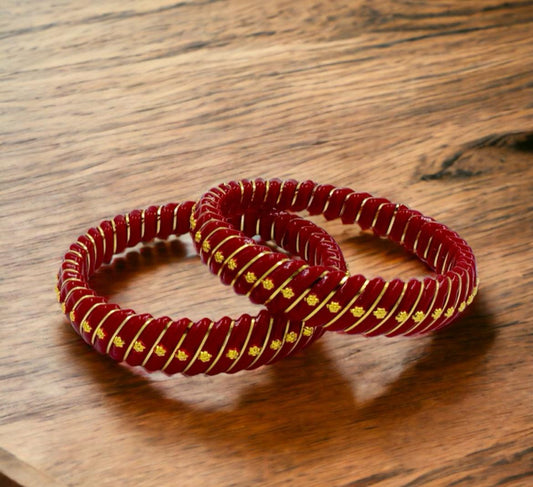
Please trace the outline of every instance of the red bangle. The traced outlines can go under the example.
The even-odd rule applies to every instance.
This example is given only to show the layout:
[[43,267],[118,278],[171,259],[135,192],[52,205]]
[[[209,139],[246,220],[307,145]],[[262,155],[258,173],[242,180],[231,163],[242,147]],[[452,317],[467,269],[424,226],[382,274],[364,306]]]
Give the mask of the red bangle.
[[[160,370],[168,374],[182,373],[190,376],[201,373],[212,375],[223,372],[233,373],[245,369],[251,369],[274,362],[299,350],[322,335],[322,331],[288,319],[283,316],[274,316],[264,309],[255,318],[245,314],[235,320],[225,317],[215,322],[208,319],[193,322],[185,318],[176,321],[168,317],[155,318],[149,314],[136,314],[132,309],[122,309],[96,293],[88,283],[90,277],[104,263],[109,263],[114,255],[141,242],[187,233],[190,228],[192,202],[140,209],[102,223],[78,238],[65,254],[58,276],[57,294],[64,313],[68,316],[76,332],[99,352],[130,365],[139,365],[150,371]],[[345,272],[346,268],[341,252],[335,242],[325,231],[303,219],[284,212],[250,212],[238,219],[230,220],[251,235],[259,234],[263,239],[272,239],[291,253],[302,255],[325,268],[337,268]],[[246,280],[251,280],[251,272],[234,272],[235,256],[226,252],[226,246],[213,255],[223,280],[234,274]],[[299,240],[313,242],[304,249],[299,246]],[[244,238],[248,246],[255,242],[250,238]]]
[[318,184],[311,181],[306,182],[255,179],[223,184],[210,190],[198,202],[194,211],[196,244],[202,259],[215,274],[219,272],[219,265],[211,256],[210,250],[229,240],[237,247],[246,240],[242,233],[231,224],[231,217],[251,208],[271,208],[295,211],[307,210],[312,215],[322,214],[328,220],[339,218],[346,224],[356,223],[364,230],[371,229],[375,235],[398,243],[434,270],[437,276],[405,281],[398,279],[387,281],[379,277],[368,279],[361,275],[349,276],[338,270],[327,270],[273,253],[258,244],[248,249],[249,270],[259,277],[253,285],[238,277],[239,267],[223,280],[233,283],[236,292],[248,295],[254,303],[263,304],[273,313],[283,313],[290,319],[301,321],[309,326],[319,326],[329,330],[387,336],[421,334],[441,328],[456,319],[473,300],[477,292],[478,280],[473,252],[463,239],[444,225],[402,205],[392,203],[386,199],[374,197],[367,193],[357,193],[350,189]]

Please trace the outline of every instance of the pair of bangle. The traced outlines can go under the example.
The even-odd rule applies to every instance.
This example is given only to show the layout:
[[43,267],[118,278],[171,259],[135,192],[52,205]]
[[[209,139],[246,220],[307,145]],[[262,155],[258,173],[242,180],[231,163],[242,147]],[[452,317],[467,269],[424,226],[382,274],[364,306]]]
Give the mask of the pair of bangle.
[[[472,250],[455,232],[414,210],[368,194],[307,181],[254,179],[215,186],[196,202],[173,203],[130,212],[101,223],[78,238],[66,252],[58,274],[57,296],[74,329],[88,344],[117,361],[144,367],[148,371],[160,370],[168,374],[181,373],[185,375],[231,373],[275,362],[310,344],[327,330],[387,336],[423,334],[447,326],[464,312],[477,293],[478,280]],[[114,255],[140,243],[190,232],[202,260],[223,282],[266,308],[253,318],[246,314],[236,319],[224,317],[215,322],[207,318],[194,322],[186,318],[155,317],[120,308],[95,292],[89,285],[89,279],[102,265],[110,263]],[[361,228],[400,244],[432,269],[436,275],[405,281],[349,275],[340,248],[328,233],[311,222],[291,213],[306,210],[312,215],[322,214],[326,219],[340,218],[344,224],[357,223]],[[289,254],[280,252],[253,239],[257,234],[264,241],[272,240]]]

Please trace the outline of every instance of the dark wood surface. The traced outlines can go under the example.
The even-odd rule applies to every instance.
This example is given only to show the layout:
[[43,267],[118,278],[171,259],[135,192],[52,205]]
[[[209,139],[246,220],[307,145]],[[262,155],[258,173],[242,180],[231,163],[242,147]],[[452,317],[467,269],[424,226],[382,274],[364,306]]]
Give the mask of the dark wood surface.
[[[163,486],[527,486],[533,473],[532,395],[533,85],[533,3],[529,1],[303,1],[147,1],[65,2],[5,0],[0,9],[1,258],[0,467],[2,485]],[[352,187],[404,203],[446,223],[468,240],[477,255],[482,286],[469,315],[447,331],[425,338],[369,339],[329,334],[303,353],[276,365],[230,376],[184,378],[145,374],[108,361],[85,346],[66,323],[54,298],[54,279],[62,253],[78,235],[105,218],[146,205],[196,198],[211,186],[230,179],[257,176],[306,179]],[[132,251],[94,278],[96,288],[121,304],[143,312],[200,318],[254,311],[254,307],[208,274],[194,255],[188,237]],[[385,277],[421,275],[427,271],[397,247],[347,227],[318,220],[339,240],[352,270]]]

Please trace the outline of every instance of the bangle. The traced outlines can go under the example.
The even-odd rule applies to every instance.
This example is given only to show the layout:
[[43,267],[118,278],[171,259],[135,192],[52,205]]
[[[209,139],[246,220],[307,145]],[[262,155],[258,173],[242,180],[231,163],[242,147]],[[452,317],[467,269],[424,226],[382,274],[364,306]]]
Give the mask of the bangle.
[[[168,317],[155,318],[149,314],[138,314],[130,309],[122,309],[96,293],[89,285],[88,280],[102,264],[111,262],[113,256],[141,242],[187,233],[190,229],[192,202],[151,207],[115,217],[89,230],[72,244],[64,256],[58,275],[57,294],[63,310],[77,333],[100,353],[109,355],[114,360],[144,367],[148,371],[160,370],[168,374],[182,373],[190,376],[201,373],[212,375],[223,372],[232,373],[269,364],[298,351],[322,335],[322,331],[262,310],[255,318],[245,314],[234,320],[226,316],[214,322],[206,318],[194,323],[185,317],[176,321]],[[231,221],[250,235],[258,234],[265,240],[272,239],[290,253],[304,256],[324,269],[338,268],[345,273],[346,268],[340,249],[326,232],[308,221],[285,212],[255,212],[251,211]],[[222,278],[233,271],[254,240],[249,237],[240,247],[227,254],[227,246],[222,246],[213,254]],[[253,276],[241,266],[243,280],[251,281]],[[314,244],[301,248],[299,243],[307,240]]]
[[[238,246],[245,236],[231,224],[231,216],[250,208],[271,208],[279,210],[300,211],[306,210],[312,215],[322,214],[327,220],[340,218],[344,224],[356,223],[364,230],[371,229],[375,235],[398,243],[432,269],[437,275],[405,281],[398,279],[387,281],[379,277],[368,279],[361,275],[350,276],[338,270],[323,270],[280,254],[267,253],[259,246],[249,248],[249,259],[255,260],[249,269],[261,276],[262,285],[251,285],[238,276],[239,268],[223,282],[232,282],[236,292],[248,295],[254,303],[263,304],[274,314],[284,313],[289,319],[301,321],[308,326],[349,333],[388,336],[422,334],[441,328],[456,319],[472,301],[477,293],[478,285],[474,254],[464,240],[446,226],[402,205],[364,193],[358,193],[348,188],[338,188],[309,181],[305,182],[255,179],[223,184],[210,190],[198,201],[194,213],[195,242],[203,262],[207,263],[212,272],[218,273],[218,263],[210,257],[209,249],[218,246],[222,238],[230,238]],[[264,286],[265,276],[274,285]]]

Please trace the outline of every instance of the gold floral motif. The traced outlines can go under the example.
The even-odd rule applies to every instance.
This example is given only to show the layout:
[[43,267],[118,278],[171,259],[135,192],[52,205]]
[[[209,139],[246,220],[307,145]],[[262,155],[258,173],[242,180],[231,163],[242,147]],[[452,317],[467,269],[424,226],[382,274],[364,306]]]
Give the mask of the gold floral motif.
[[230,270],[235,270],[237,267],[237,261],[234,259],[232,258],[228,261],[227,266]]
[[362,317],[365,312],[364,308],[363,308],[359,306],[356,306],[352,308],[351,307],[350,311],[352,315],[356,318]]
[[141,341],[137,340],[134,344],[133,348],[135,352],[140,352],[144,351],[146,347],[145,346]]
[[194,239],[196,243],[199,243],[201,240],[201,232],[199,231],[198,230],[195,234]]
[[75,316],[75,312],[73,311],[71,311],[69,315],[69,317],[71,322],[75,322],[76,320]]
[[199,356],[199,360],[205,363],[205,362],[209,362],[213,356],[207,351],[204,350],[200,352]]
[[287,335],[286,340],[289,343],[294,343],[297,339],[297,333],[293,331]]
[[60,300],[60,291],[58,287],[57,286],[56,284],[55,290],[58,303]]
[[303,335],[309,337],[307,336],[311,336],[313,333],[313,328],[308,326],[305,326],[303,330]]
[[425,313],[421,311],[416,311],[418,312],[415,312],[412,318],[415,323],[420,323],[425,317]]
[[194,213],[196,205],[192,207],[192,209],[189,221],[190,225],[190,228],[193,229],[196,227],[196,220],[194,217]]
[[63,313],[66,313],[66,307],[65,303],[61,303],[61,308]]
[[380,307],[378,307],[373,313],[373,314],[376,318],[380,319],[384,318],[387,314],[387,312],[384,308]]
[[211,246],[209,240],[206,239],[202,244],[202,249],[205,253],[209,253]]
[[282,344],[282,342],[278,339],[276,339],[271,342],[270,347],[273,350],[278,350],[281,348]]
[[467,304],[469,305],[473,302],[474,296],[472,293],[467,299]]
[[319,298],[314,294],[310,294],[305,300],[308,305],[310,306],[314,306],[319,303]]
[[399,323],[402,323],[406,321],[408,318],[408,313],[405,311],[401,311],[395,316],[395,320]]
[[116,347],[121,348],[123,347],[125,343],[123,339],[119,336],[117,336],[113,339],[113,343]]
[[226,357],[232,360],[235,360],[239,355],[239,351],[235,349],[231,349],[226,353]]
[[82,330],[87,333],[88,333],[93,329],[87,321],[83,321],[82,326]]
[[249,355],[254,357],[258,356],[261,352],[261,348],[258,346],[253,346],[249,348],[248,353]]
[[431,316],[434,320],[438,319],[442,314],[443,312],[442,308],[436,308],[433,312]]
[[338,302],[334,301],[333,301],[327,305],[328,310],[332,313],[337,313],[341,308],[340,304]]
[[284,298],[289,299],[291,299],[293,296],[294,298],[294,293],[292,289],[293,288],[287,287],[283,289],[282,288],[281,292]]
[[461,303],[459,307],[459,312],[463,312],[465,310],[466,306],[466,302],[465,301],[461,302]]
[[263,288],[267,290],[270,290],[274,288],[274,284],[272,280],[270,279],[265,279],[262,283]]
[[188,353],[183,350],[179,350],[175,353],[175,357],[180,361],[185,361],[187,360],[189,356]]
[[157,356],[161,357],[165,356],[167,351],[164,346],[163,346],[159,344],[155,347],[154,352]]
[[245,279],[247,283],[254,283],[257,279],[255,273],[251,272],[247,272],[245,275]]
[[218,251],[214,254],[214,258],[216,262],[220,264],[221,263],[224,261],[224,256],[222,252]]
[[449,318],[453,315],[455,310],[454,309],[453,307],[449,307],[446,311],[445,313],[445,317]]
[[105,337],[106,335],[104,331],[100,327],[96,332],[96,336],[100,339],[106,338]]

